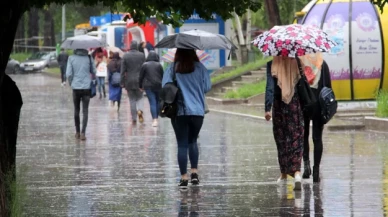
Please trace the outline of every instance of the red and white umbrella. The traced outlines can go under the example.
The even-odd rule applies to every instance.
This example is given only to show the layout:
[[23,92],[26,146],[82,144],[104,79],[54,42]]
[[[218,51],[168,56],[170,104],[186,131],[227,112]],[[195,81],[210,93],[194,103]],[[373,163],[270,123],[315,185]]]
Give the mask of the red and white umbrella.
[[260,35],[253,41],[254,45],[258,47],[264,55],[269,56],[283,56],[292,57],[303,56],[310,53],[323,52],[329,52],[331,48],[335,47],[336,43],[332,41],[326,33],[320,29],[315,27],[311,26],[296,24],[284,26],[276,26]]

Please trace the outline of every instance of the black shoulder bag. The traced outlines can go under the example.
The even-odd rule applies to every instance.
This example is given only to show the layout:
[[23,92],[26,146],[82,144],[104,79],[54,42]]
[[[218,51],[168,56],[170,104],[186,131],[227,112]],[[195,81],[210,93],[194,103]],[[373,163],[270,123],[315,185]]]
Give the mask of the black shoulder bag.
[[175,64],[174,63],[173,70],[173,82],[167,83],[162,89],[160,95],[161,102],[160,111],[160,116],[163,117],[174,118],[177,116],[178,110],[178,98],[180,90],[179,89],[177,83],[175,68]]
[[311,118],[314,114],[317,103],[317,100],[315,95],[310,86],[302,68],[302,66],[299,58],[297,56],[296,58],[299,71],[301,77],[297,85],[297,89],[300,99],[304,114]]

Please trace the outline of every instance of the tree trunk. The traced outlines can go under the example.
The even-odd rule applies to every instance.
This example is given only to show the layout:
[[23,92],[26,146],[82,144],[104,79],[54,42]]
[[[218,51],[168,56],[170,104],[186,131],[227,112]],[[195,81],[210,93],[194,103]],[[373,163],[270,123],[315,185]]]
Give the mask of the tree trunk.
[[55,42],[55,37],[53,31],[53,20],[52,15],[49,9],[45,9],[47,10],[44,10],[44,46],[54,46]]
[[2,46],[0,46],[0,120],[0,216],[7,217],[11,215],[10,211],[11,195],[9,191],[9,182],[5,182],[6,175],[9,175],[13,170],[16,158],[14,154],[16,151],[16,142],[17,130],[15,130],[19,122],[19,118],[16,116],[17,111],[11,111],[17,107],[10,101],[14,95],[20,94],[16,86],[9,77],[5,75],[5,70],[10,53],[11,53],[19,20],[25,10],[26,6],[27,0],[14,0],[9,2],[1,7],[0,8],[0,41],[2,42]]
[[39,35],[39,14],[37,9],[35,8],[31,8],[28,14],[29,14],[28,21],[28,39],[29,37],[28,45],[31,46],[36,46],[34,47],[29,49],[30,52],[36,52],[40,50],[38,49],[39,43],[39,39],[37,38]]
[[14,44],[18,46],[14,47],[14,52],[22,52],[24,51],[21,45],[24,41],[25,35],[25,24],[24,15],[23,15],[20,20],[18,26],[16,35]]
[[277,25],[281,25],[281,21],[280,17],[279,8],[277,2],[277,0],[264,0],[265,6],[265,10],[267,11],[267,15],[269,20],[269,28],[273,28],[272,27]]
[[251,49],[251,33],[252,35],[251,31],[252,21],[251,11],[252,10],[248,9],[246,15],[247,19],[246,28],[246,46],[249,52]]
[[243,64],[247,63],[248,61],[248,57],[246,47],[246,42],[244,37],[241,23],[240,18],[236,13],[233,13],[236,25],[236,29],[235,31],[238,37],[238,42],[237,44],[239,45],[237,53],[238,51],[240,54],[240,56],[237,55],[238,58],[240,63]]

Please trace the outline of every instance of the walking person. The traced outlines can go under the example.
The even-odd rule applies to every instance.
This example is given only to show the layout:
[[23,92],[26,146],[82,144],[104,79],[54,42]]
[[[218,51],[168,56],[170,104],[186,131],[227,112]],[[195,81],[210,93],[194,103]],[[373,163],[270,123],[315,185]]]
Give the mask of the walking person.
[[99,95],[99,97],[101,100],[103,95],[105,99],[106,98],[105,83],[105,79],[107,76],[107,65],[104,60],[104,57],[102,53],[98,53],[95,58],[96,63],[97,75],[96,73],[97,79],[98,89]]
[[[314,147],[314,155],[313,178],[313,182],[320,182],[320,178],[319,171],[323,150],[322,134],[323,134],[324,125],[322,121],[321,111],[321,107],[319,103],[316,103],[312,117],[305,114],[304,117],[305,128],[304,141],[304,154],[303,152],[304,169],[303,178],[307,179],[311,176],[311,171],[309,155],[309,142],[310,122],[312,119],[312,135]],[[302,64],[304,65],[306,76],[310,84],[310,86],[317,99],[319,98],[319,95],[323,87],[331,88],[331,81],[329,68],[327,64],[323,59],[322,53],[317,53],[300,57]]]
[[119,55],[119,53],[113,53],[111,57],[111,60],[107,66],[109,75],[109,99],[112,103],[112,107],[113,105],[114,107],[117,102],[117,109],[119,112],[120,107],[122,91],[122,88],[119,82],[115,77],[117,74],[121,76],[120,74],[121,70],[121,59]]
[[176,117],[171,119],[178,145],[178,160],[181,177],[179,187],[185,189],[188,185],[188,177],[187,170],[188,154],[191,164],[191,182],[194,186],[199,184],[198,167],[198,163],[199,155],[197,143],[197,138],[201,129],[204,120],[205,108],[205,93],[211,89],[211,84],[210,77],[206,68],[199,60],[194,49],[180,49],[178,48],[175,55],[174,63],[165,72],[162,83],[163,86],[176,80],[179,89],[181,94],[178,98],[178,112]]
[[131,41],[130,49],[123,57],[121,68],[121,84],[127,91],[129,99],[133,124],[136,124],[138,115],[139,122],[143,123],[144,120],[143,115],[143,111],[144,103],[143,92],[139,88],[139,79],[140,71],[142,66],[145,61],[145,57],[144,54],[138,51],[138,43],[135,41]]
[[[73,90],[74,116],[75,123],[76,133],[75,135],[76,139],[86,140],[85,134],[88,121],[88,111],[90,99],[90,91],[91,79],[96,73],[96,69],[91,57],[88,55],[88,51],[84,49],[76,49],[73,55],[69,57],[66,73],[66,77],[69,79],[69,84]],[[80,105],[82,101],[82,110],[83,114],[82,129],[80,127]]]
[[66,85],[66,68],[69,56],[68,55],[62,47],[61,52],[57,57],[57,61],[59,65],[61,74],[61,85],[64,86]]
[[265,117],[268,122],[273,115],[273,132],[275,141],[277,146],[278,156],[278,160],[280,167],[281,175],[278,180],[278,183],[285,183],[287,180],[287,175],[293,176],[295,184],[294,190],[301,190],[301,163],[303,152],[304,130],[304,120],[302,108],[300,103],[299,94],[295,89],[300,77],[296,59],[287,57],[275,56],[272,61],[267,63],[267,81],[265,99]]
[[148,56],[146,61],[143,65],[141,69],[139,81],[139,86],[141,90],[145,90],[147,96],[149,101],[151,113],[153,120],[152,127],[158,127],[159,103],[159,96],[162,86],[162,80],[164,71],[159,61],[159,57],[157,53],[153,51],[151,51]]

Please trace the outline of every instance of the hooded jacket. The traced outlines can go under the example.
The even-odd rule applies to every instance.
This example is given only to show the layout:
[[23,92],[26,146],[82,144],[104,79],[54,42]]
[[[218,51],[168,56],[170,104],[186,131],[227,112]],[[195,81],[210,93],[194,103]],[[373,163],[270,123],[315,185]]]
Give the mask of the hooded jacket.
[[128,90],[138,90],[139,88],[139,79],[140,71],[142,66],[145,61],[145,57],[144,54],[138,51],[138,44],[136,41],[132,41],[130,48],[130,51],[126,53],[123,57],[123,59],[121,65],[121,80],[122,86],[123,86]]
[[121,72],[121,58],[119,57],[119,53],[114,53],[112,57],[112,59],[109,63],[107,67],[108,69],[108,71],[109,79],[111,75],[116,72]]
[[69,57],[66,69],[66,77],[67,77],[72,88],[72,89],[76,89],[85,90],[90,89],[91,79],[91,72],[94,76],[96,73],[96,68],[92,61],[90,56],[88,55],[88,51],[83,49],[77,49],[73,52],[75,53]]
[[143,89],[159,90],[162,88],[162,84],[163,72],[164,74],[163,68],[159,62],[159,57],[157,53],[153,51],[151,51],[148,56],[146,61],[143,65],[141,69],[139,80],[139,87]]

